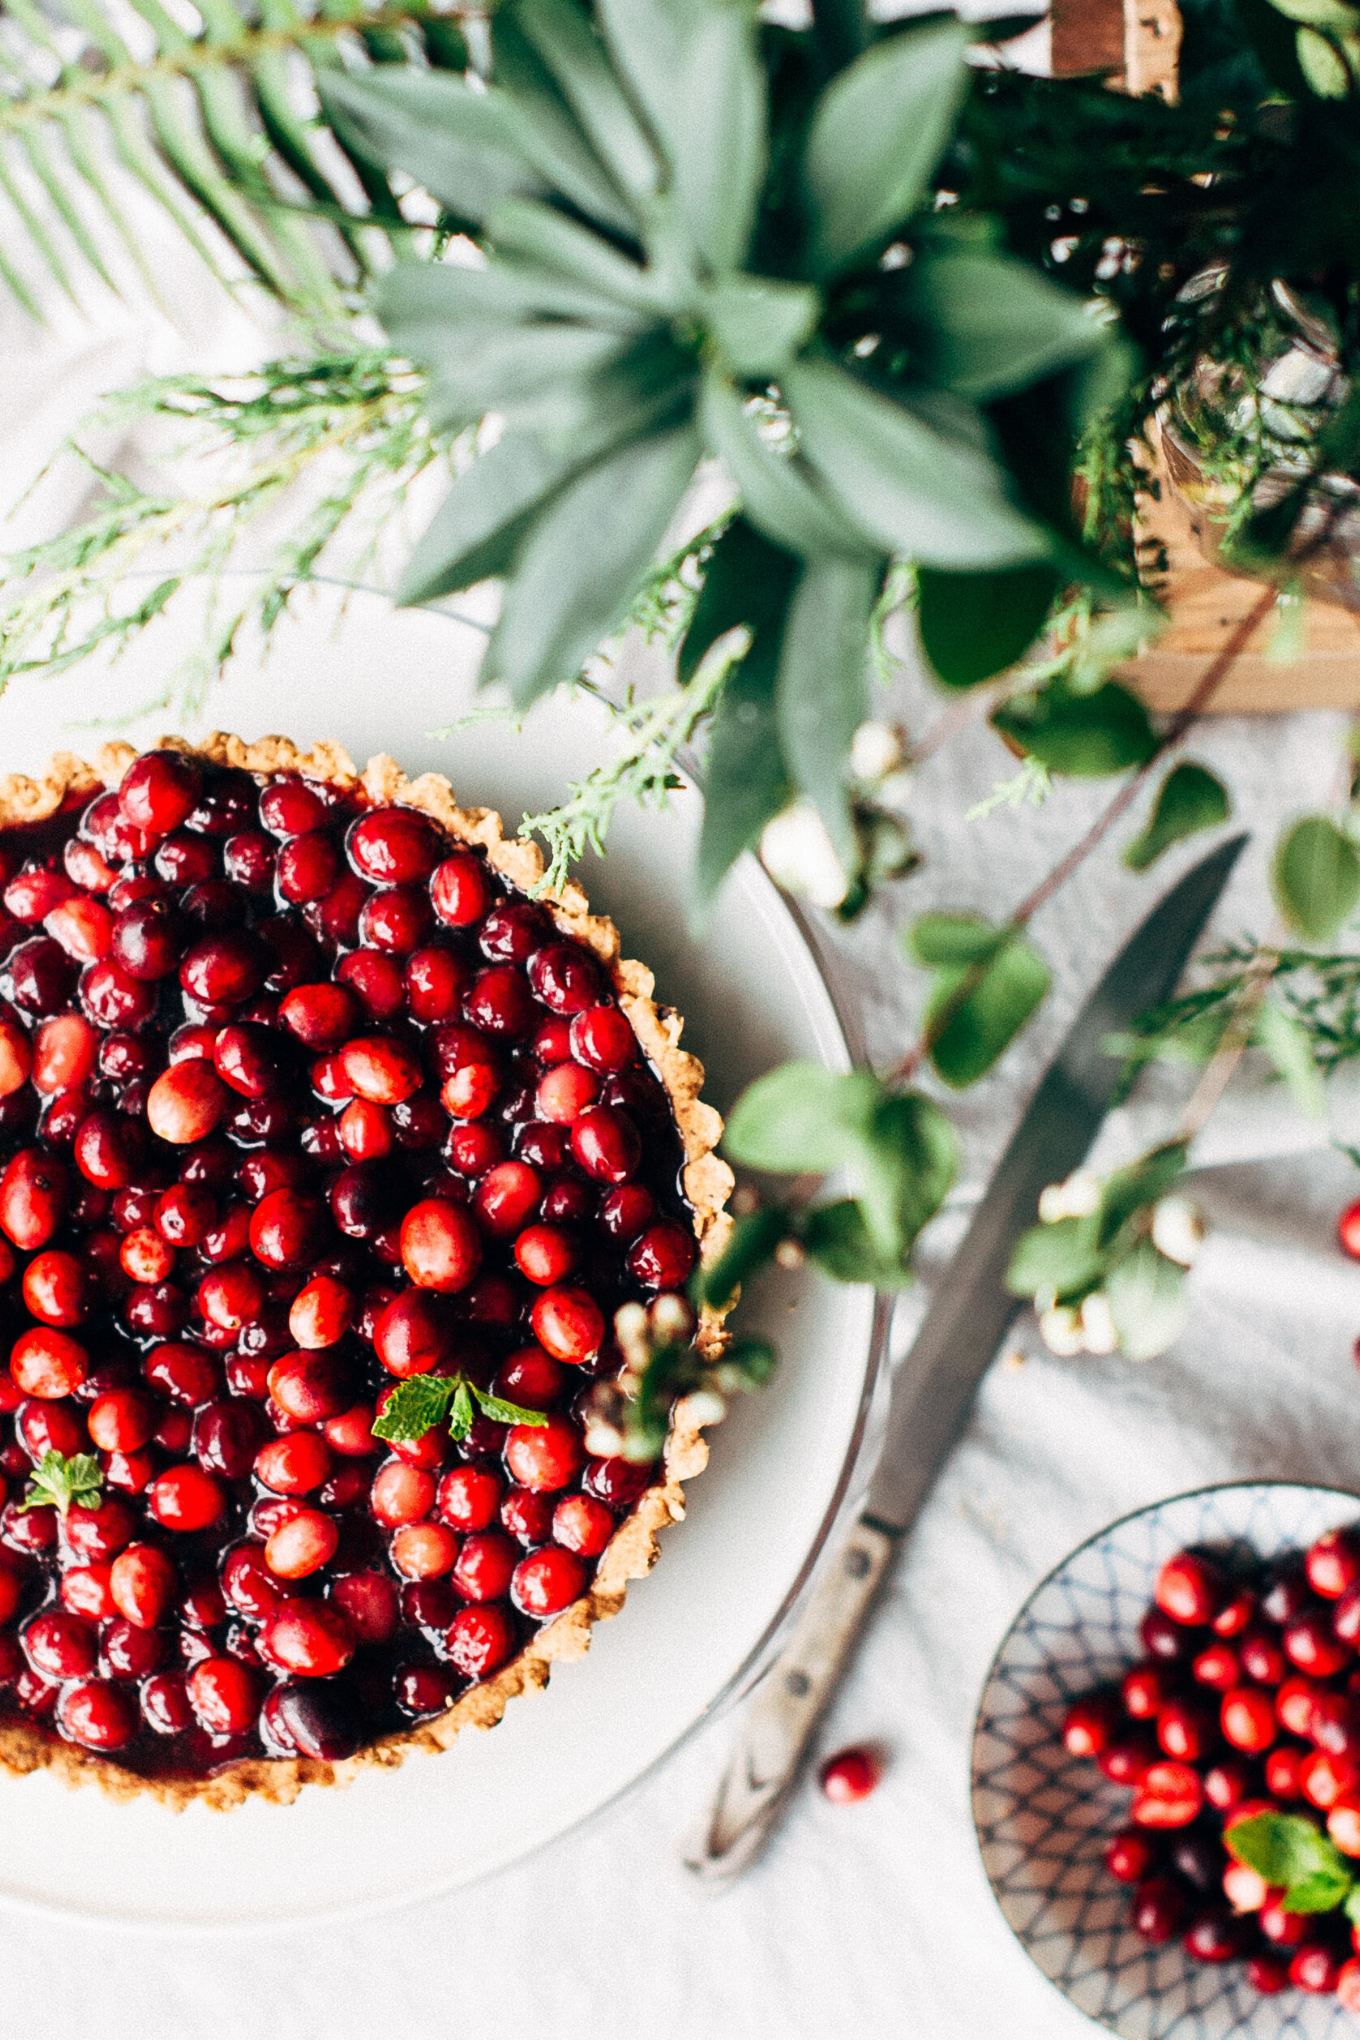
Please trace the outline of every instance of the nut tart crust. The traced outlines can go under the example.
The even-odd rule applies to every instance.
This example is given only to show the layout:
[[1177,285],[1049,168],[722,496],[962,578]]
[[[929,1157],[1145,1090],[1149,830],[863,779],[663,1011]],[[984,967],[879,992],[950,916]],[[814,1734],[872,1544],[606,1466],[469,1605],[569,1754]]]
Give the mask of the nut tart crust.
[[[45,1767],[71,1786],[92,1782],[120,1799],[148,1793],[176,1811],[193,1802],[223,1811],[255,1795],[280,1804],[293,1801],[304,1785],[344,1785],[366,1767],[397,1765],[413,1750],[444,1751],[467,1725],[485,1730],[498,1722],[511,1698],[546,1686],[553,1663],[579,1657],[588,1649],[592,1625],[621,1611],[630,1580],[646,1575],[659,1556],[658,1532],[684,1514],[683,1483],[703,1470],[709,1451],[689,1398],[674,1406],[668,1443],[654,1478],[619,1517],[583,1592],[522,1639],[513,1656],[463,1690],[444,1710],[383,1731],[334,1761],[307,1753],[247,1755],[194,1775],[139,1770],[24,1719],[0,1719],[0,1768],[19,1775]],[[717,1257],[732,1224],[724,1208],[733,1176],[714,1151],[723,1129],[718,1113],[701,1098],[703,1068],[681,1045],[682,1020],[654,999],[654,976],[643,963],[623,957],[618,930],[609,918],[592,914],[582,888],[571,882],[537,898],[559,935],[589,951],[667,1100],[681,1157],[682,1209],[705,1262]],[[512,898],[538,888],[545,867],[537,845],[506,836],[494,810],[460,807],[448,779],[430,772],[409,780],[393,758],[377,755],[360,772],[340,745],[320,742],[303,751],[284,736],[249,742],[218,732],[196,745],[171,736],[156,747],[239,775],[288,775],[335,790],[346,822],[378,809],[418,810],[457,846],[481,852]],[[117,790],[139,754],[127,743],[110,743],[88,763],[68,752],[57,753],[41,778],[0,777],[0,841],[23,841],[35,825],[59,825],[105,790]],[[705,1312],[696,1335],[702,1351],[713,1356],[726,1341],[720,1314]]]

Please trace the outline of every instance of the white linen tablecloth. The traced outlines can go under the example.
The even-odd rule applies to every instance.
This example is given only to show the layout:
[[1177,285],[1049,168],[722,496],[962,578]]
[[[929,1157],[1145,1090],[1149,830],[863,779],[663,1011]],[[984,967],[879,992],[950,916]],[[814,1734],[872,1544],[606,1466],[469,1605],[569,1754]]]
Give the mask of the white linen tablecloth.
[[[981,1874],[967,1804],[971,1715],[991,1654],[1031,1585],[1074,1545],[1122,1511],[1210,1480],[1266,1474],[1360,1485],[1360,1383],[1350,1349],[1360,1327],[1360,1273],[1334,1246],[1334,1218],[1360,1177],[1266,1085],[1246,1080],[1205,1137],[1199,1191],[1216,1228],[1194,1282],[1191,1327],[1170,1355],[1149,1365],[1045,1356],[1026,1320],[987,1379],[967,1435],[939,1481],[821,1736],[822,1750],[868,1739],[890,1757],[879,1791],[860,1807],[833,1808],[811,1786],[799,1796],[765,1861],[724,1898],[702,1896],[679,1867],[679,1846],[721,1764],[731,1724],[718,1723],[623,1803],[518,1867],[452,1898],[366,1924],[234,1944],[90,1931],[0,1913],[0,2031],[19,2040],[184,2040],[486,2040],[498,2031],[566,2040],[828,2040],[879,2032],[953,2040],[1073,2040],[1094,2030],[1043,1982],[1008,1934]],[[835,940],[877,1058],[889,1062],[913,1036],[923,981],[900,961],[898,928],[929,905],[964,906],[999,915],[1018,900],[1109,797],[1109,786],[1063,785],[1044,806],[965,825],[963,814],[1014,763],[982,726],[973,726],[921,770],[912,814],[928,864]],[[1055,969],[1055,990],[1031,1033],[956,1110],[968,1142],[967,1180],[929,1242],[923,1286],[899,1308],[894,1350],[903,1351],[935,1277],[1024,1100],[1089,985],[1154,897],[1203,847],[1185,845],[1142,881],[1123,872],[1108,845],[1042,914],[1033,932]],[[166,366],[240,357],[246,343],[203,310],[186,338],[127,322],[97,339],[68,325],[55,344],[14,313],[0,313],[0,349],[18,422],[5,437],[6,482],[25,480],[35,453],[140,362]],[[1254,836],[1214,925],[1224,935],[1267,926],[1266,852],[1282,816],[1325,800],[1335,782],[1340,720],[1217,720],[1196,734],[1192,752],[1225,773]],[[1104,1152],[1133,1151],[1169,1126],[1177,1086],[1160,1081],[1106,1130]],[[919,735],[941,703],[908,679],[889,705]],[[58,481],[23,532],[74,510],[77,492]],[[1355,1139],[1360,1108],[1343,1088],[1333,1106],[1333,1129]]]

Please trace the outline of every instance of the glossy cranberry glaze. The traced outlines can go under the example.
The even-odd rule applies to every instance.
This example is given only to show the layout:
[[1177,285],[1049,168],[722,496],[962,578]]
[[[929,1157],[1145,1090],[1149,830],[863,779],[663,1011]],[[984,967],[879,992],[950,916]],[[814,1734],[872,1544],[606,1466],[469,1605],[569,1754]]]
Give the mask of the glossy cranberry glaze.
[[[0,1333],[10,1364],[0,1380],[0,1717],[66,1739],[148,1777],[194,1778],[260,1755],[336,1759],[452,1704],[586,1589],[615,1526],[647,1485],[649,1470],[586,1455],[581,1410],[590,1382],[620,1364],[608,1332],[618,1305],[685,1285],[695,1253],[671,1106],[594,956],[427,817],[289,774],[254,775],[162,751],[137,760],[119,793],[74,799],[50,821],[0,832]],[[398,1379],[449,1370],[549,1418],[544,1428],[478,1421],[461,1446],[443,1428],[389,1449],[371,1428]],[[97,1507],[21,1509],[30,1471],[47,1450],[96,1454],[104,1482]]]

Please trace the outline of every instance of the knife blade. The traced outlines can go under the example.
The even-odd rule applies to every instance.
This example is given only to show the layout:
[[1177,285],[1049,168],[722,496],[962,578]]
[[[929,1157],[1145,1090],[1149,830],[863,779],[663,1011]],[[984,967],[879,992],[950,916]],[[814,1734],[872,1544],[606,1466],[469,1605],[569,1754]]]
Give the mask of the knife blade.
[[838,1685],[873,1600],[939,1470],[964,1427],[973,1397],[1021,1303],[1005,1291],[1004,1274],[1017,1238],[1033,1222],[1041,1189],[1071,1173],[1086,1155],[1112,1100],[1122,1065],[1103,1048],[1106,1038],[1169,997],[1247,839],[1243,833],[1220,846],[1187,873],[1134,931],[1084,1004],[1018,1124],[956,1255],[942,1277],[922,1325],[893,1382],[883,1446],[862,1513],[817,1582],[787,1645],[772,1664],[747,1711],[708,1817],[685,1856],[686,1865],[705,1885],[723,1889],[761,1854],[795,1781],[819,1718]]

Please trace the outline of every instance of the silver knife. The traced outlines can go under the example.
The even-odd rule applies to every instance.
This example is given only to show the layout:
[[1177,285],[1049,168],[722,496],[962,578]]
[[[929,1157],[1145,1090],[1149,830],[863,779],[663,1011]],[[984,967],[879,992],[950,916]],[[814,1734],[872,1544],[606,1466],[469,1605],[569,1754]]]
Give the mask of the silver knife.
[[1245,842],[1239,834],[1190,870],[1135,931],[1087,1000],[1017,1127],[893,1384],[883,1449],[863,1509],[844,1544],[822,1573],[788,1643],[769,1669],[747,1712],[707,1821],[685,1857],[688,1868],[706,1884],[722,1888],[742,1873],[761,1854],[797,1776],[817,1723],[840,1681],[875,1594],[964,1424],[976,1391],[1020,1305],[1004,1288],[1005,1269],[1018,1236],[1034,1221],[1040,1191],[1081,1164],[1110,1105],[1122,1065],[1104,1051],[1106,1038],[1169,997]]

